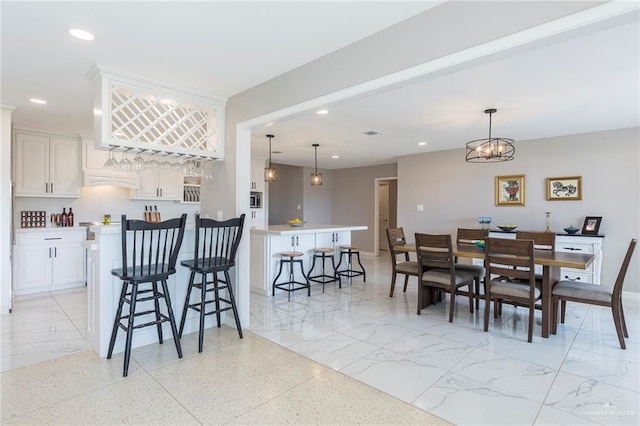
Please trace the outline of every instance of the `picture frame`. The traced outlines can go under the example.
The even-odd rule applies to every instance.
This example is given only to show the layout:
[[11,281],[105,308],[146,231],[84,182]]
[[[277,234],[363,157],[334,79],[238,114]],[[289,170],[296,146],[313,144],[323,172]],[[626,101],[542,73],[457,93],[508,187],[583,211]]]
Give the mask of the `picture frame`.
[[584,235],[598,235],[599,228],[601,224],[602,217],[590,216],[586,216],[584,222],[581,233]]
[[572,177],[555,177],[546,179],[546,197],[547,201],[582,200],[582,176],[574,176]]
[[495,176],[495,202],[496,206],[525,206],[525,175],[509,175],[505,176]]

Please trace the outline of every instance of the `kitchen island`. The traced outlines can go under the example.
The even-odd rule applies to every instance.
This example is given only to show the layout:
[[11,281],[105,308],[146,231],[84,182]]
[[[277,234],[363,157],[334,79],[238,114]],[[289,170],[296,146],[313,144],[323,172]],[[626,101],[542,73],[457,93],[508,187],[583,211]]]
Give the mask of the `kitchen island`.
[[[87,338],[95,351],[102,357],[106,356],[123,281],[111,274],[112,269],[121,267],[121,227],[117,225],[93,225],[89,230],[95,233],[95,241],[87,241],[83,244],[88,251],[87,264]],[[177,272],[168,279],[169,292],[173,309],[178,325],[181,317],[189,279],[189,269],[180,265],[181,260],[193,258],[195,242],[195,225],[187,223],[184,237],[177,261],[176,268]],[[232,268],[231,275],[241,322],[245,328],[248,324],[249,314],[248,285],[238,287],[235,268]],[[135,330],[133,338],[133,348],[157,342],[158,338],[155,326]],[[198,313],[189,309],[183,334],[198,332]],[[125,333],[120,332],[113,353],[123,352]],[[163,323],[163,334],[165,341],[171,343],[172,335],[169,323]],[[215,315],[205,317],[205,328],[216,326]],[[223,322],[235,328],[233,317],[225,312],[223,316]],[[143,306],[138,311],[147,310]],[[151,304],[153,301],[141,302]]]
[[[252,229],[250,237],[251,268],[250,275],[251,291],[270,296],[272,283],[278,270],[280,258],[277,253],[288,251],[294,251],[303,253],[303,261],[305,273],[310,269],[312,257],[312,250],[317,247],[334,248],[335,263],[338,264],[339,246],[351,244],[351,231],[367,230],[368,226],[358,225],[303,224],[303,226],[295,227],[288,225],[273,225],[265,229]],[[296,279],[303,279],[298,272],[296,267]]]

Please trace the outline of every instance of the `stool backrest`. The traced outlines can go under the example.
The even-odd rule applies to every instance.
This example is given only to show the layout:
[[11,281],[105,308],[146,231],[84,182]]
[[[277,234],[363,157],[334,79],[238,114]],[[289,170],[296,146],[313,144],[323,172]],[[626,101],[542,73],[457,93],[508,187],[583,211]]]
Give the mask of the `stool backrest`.
[[235,264],[236,253],[242,236],[245,214],[242,214],[240,217],[222,221],[201,218],[198,213],[196,216],[196,230],[194,260],[194,266],[199,267],[216,269],[217,268],[229,268]]
[[142,220],[128,220],[125,215],[121,215],[122,270],[124,275],[139,277],[148,276],[169,275],[175,273],[175,266],[183,238],[187,215],[183,214],[180,218],[175,218],[156,223],[147,222]]

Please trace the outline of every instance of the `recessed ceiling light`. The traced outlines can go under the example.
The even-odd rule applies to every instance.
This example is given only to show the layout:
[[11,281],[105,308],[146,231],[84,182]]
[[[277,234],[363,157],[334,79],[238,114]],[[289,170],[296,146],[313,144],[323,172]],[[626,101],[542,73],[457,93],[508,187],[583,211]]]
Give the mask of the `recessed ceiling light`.
[[334,159],[338,159],[339,157],[339,155],[332,155],[332,157],[330,158]]
[[324,109],[320,109],[322,110],[318,110],[316,113],[321,115],[328,114],[328,110]]
[[42,99],[35,98],[31,98],[30,100],[32,103],[39,104],[47,104],[47,101],[46,101]]
[[91,33],[85,30],[74,28],[73,28],[69,30],[69,33],[73,36],[81,40],[87,41],[91,41],[95,39],[95,36]]
[[417,144],[420,146],[424,146],[427,145],[427,142],[425,141],[421,141]]

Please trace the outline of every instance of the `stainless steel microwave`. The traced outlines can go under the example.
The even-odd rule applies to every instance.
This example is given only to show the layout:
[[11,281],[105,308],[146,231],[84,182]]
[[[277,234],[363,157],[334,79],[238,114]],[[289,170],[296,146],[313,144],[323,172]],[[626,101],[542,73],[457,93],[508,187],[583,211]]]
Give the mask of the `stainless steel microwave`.
[[251,192],[250,195],[250,208],[260,208],[262,207],[261,203],[262,195],[260,192]]

